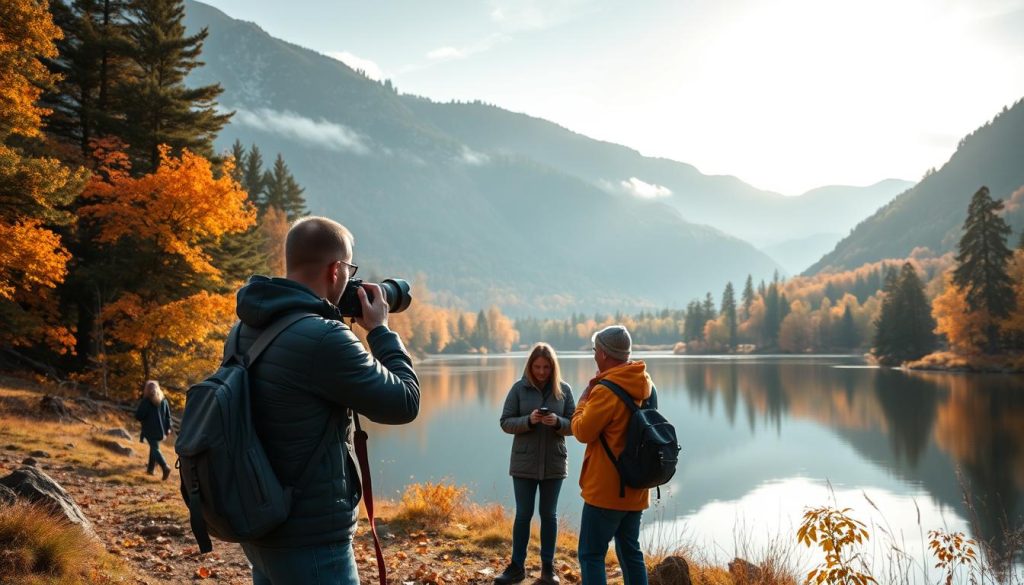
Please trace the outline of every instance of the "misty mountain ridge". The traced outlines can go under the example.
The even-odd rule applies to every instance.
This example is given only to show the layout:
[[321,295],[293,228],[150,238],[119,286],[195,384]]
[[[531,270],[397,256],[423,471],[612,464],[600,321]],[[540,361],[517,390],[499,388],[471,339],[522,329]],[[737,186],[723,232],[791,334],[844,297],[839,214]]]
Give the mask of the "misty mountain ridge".
[[[757,190],[732,177],[707,177],[691,166],[662,159],[648,159],[627,148],[595,141],[541,120],[532,124],[554,135],[531,154],[528,141],[508,137],[495,147],[500,121],[529,119],[491,106],[436,104],[423,98],[398,94],[388,85],[368,79],[341,62],[271,36],[253,24],[232,19],[208,5],[186,1],[186,24],[190,30],[210,29],[202,57],[206,65],[190,74],[189,84],[222,83],[221,107],[237,112],[216,141],[220,151],[236,140],[260,146],[266,164],[280,151],[304,188],[310,212],[336,218],[352,229],[357,239],[357,260],[371,277],[427,278],[435,302],[469,309],[496,304],[515,316],[678,307],[710,290],[717,297],[726,280],[738,284],[749,274],[760,280],[783,268],[758,249],[736,237],[734,229],[696,224],[694,209],[722,207],[717,198],[749,206],[797,199]],[[702,187],[678,196],[641,198],[615,186],[671,183],[678,190],[684,179]],[[498,114],[483,120],[475,118],[484,108]],[[602,174],[591,172],[604,163],[611,170]],[[575,141],[577,148],[559,147],[564,140]]]
[[862,222],[830,252],[809,268],[806,273],[851,269],[866,263],[888,258],[907,258],[915,248],[924,247],[937,255],[956,250],[971,198],[981,186],[988,186],[992,199],[1009,201],[1003,215],[1013,230],[1008,246],[1014,247],[1024,226],[1024,98],[961,140],[957,150],[939,170],[929,173],[917,185],[901,194]]

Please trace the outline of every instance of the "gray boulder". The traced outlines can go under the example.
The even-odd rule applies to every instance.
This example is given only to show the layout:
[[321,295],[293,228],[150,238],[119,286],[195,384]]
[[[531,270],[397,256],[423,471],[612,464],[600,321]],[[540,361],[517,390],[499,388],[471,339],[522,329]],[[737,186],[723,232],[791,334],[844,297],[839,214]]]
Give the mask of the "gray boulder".
[[65,517],[71,522],[80,526],[89,534],[95,536],[91,523],[67,492],[52,478],[42,471],[34,467],[25,466],[16,470],[7,476],[0,479],[0,485],[7,487],[16,494],[19,499],[39,504]]
[[6,506],[13,505],[17,498],[17,494],[12,490],[6,486],[0,484],[0,506]]
[[117,427],[119,428],[111,428],[103,432],[103,434],[130,441],[134,438],[132,436],[126,429]]
[[125,456],[129,456],[132,455],[133,451],[130,447],[124,446],[112,440],[97,437],[93,437],[92,441],[96,444],[114,453]]

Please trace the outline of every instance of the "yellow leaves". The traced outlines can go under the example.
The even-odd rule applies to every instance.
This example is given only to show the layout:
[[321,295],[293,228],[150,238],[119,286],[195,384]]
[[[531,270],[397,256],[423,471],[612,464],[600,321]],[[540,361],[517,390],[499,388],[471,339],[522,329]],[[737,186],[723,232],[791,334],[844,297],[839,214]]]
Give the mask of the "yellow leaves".
[[[469,491],[466,488],[443,482],[433,483],[428,482],[408,485],[403,495],[398,515],[402,519],[417,521],[429,526],[443,524],[449,519],[457,507],[464,505]],[[428,541],[420,540],[417,544],[417,552],[428,545]]]
[[857,571],[853,566],[854,561],[859,559],[859,554],[851,551],[853,545],[862,543],[869,538],[869,534],[861,522],[849,516],[850,508],[839,510],[826,506],[806,510],[797,532],[797,541],[809,547],[816,545],[824,553],[825,562],[808,573],[805,579],[806,583],[837,585],[845,585],[849,584],[864,585],[875,580],[870,574]]
[[0,5],[0,140],[12,133],[30,136],[38,134],[42,116],[49,111],[36,105],[43,88],[55,80],[55,75],[51,74],[38,57],[53,58],[58,53],[53,42],[61,37],[61,31],[53,22],[46,3],[33,0],[4,0]]
[[201,245],[225,234],[245,231],[255,223],[255,210],[247,201],[247,195],[228,174],[215,178],[209,160],[185,150],[178,159],[170,155],[168,147],[161,145],[161,162],[156,172],[132,179],[124,170],[125,162],[117,151],[104,151],[101,171],[85,190],[84,197],[91,202],[80,209],[81,215],[99,225],[98,242],[114,243],[128,237],[138,240],[153,242],[160,251],[178,256],[195,272],[220,277]]
[[965,291],[957,287],[952,281],[952,272],[947,272],[944,277],[946,285],[945,290],[934,299],[932,306],[932,314],[936,321],[935,332],[945,336],[953,349],[959,353],[968,355],[980,353],[987,340],[986,326],[990,321],[987,311],[981,310],[971,311],[967,303]]
[[0,222],[0,299],[14,300],[17,287],[29,292],[42,288],[54,288],[63,281],[67,271],[66,266],[71,257],[62,245],[58,235],[42,226],[39,220],[27,219],[11,224]]

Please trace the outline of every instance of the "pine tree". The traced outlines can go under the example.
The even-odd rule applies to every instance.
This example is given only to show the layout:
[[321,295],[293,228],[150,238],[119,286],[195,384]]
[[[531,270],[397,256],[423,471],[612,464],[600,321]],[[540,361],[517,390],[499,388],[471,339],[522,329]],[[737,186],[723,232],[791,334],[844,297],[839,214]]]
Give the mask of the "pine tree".
[[185,79],[189,72],[203,64],[198,59],[208,33],[205,28],[195,35],[186,36],[183,0],[132,0],[128,10],[127,41],[126,54],[130,62],[131,80],[123,86],[122,102],[125,114],[124,122],[119,133],[129,145],[134,173],[145,173],[155,171],[160,159],[159,145],[164,144],[172,146],[172,153],[178,153],[183,147],[208,158],[213,156],[213,140],[232,115],[217,112],[216,99],[223,91],[219,84],[190,88],[185,86]]
[[733,286],[729,281],[724,290],[721,305],[721,311],[725,318],[725,323],[728,330],[728,343],[730,348],[735,348],[737,341],[737,312],[736,301]]
[[240,183],[245,190],[249,193],[250,200],[256,204],[261,210],[265,210],[267,206],[265,198],[265,173],[263,170],[263,161],[261,152],[257,145],[252,144],[247,155],[241,159],[240,168]]
[[705,321],[717,319],[717,312],[711,292],[707,292],[705,298],[701,307]]
[[487,348],[490,344],[490,329],[485,311],[482,309],[478,312],[476,324],[472,335],[473,339],[473,346],[479,348]]
[[840,326],[839,340],[840,346],[844,349],[852,349],[858,345],[857,333],[851,309],[849,303],[845,307]]
[[296,181],[279,153],[276,157],[272,171],[264,173],[263,182],[265,190],[265,207],[275,207],[285,212],[289,221],[294,221],[307,214],[305,200],[302,194],[304,190]]
[[748,274],[742,294],[742,305],[743,309],[742,314],[742,320],[745,321],[750,318],[750,310],[754,300],[754,291],[752,281],[752,277]]
[[778,285],[774,282],[768,286],[768,287],[763,297],[765,305],[765,310],[764,319],[762,325],[762,335],[766,345],[774,345],[777,341],[779,329],[782,318],[780,311],[780,303]]
[[[232,145],[229,153],[229,157],[232,161],[231,177],[240,185],[245,186],[243,175],[243,167],[246,157],[246,151],[240,140],[236,139]],[[250,201],[255,204],[257,202],[250,198]]]
[[113,95],[127,79],[124,52],[127,43],[124,34],[126,24],[125,15],[127,4],[126,0],[75,0],[69,4],[62,2],[50,2],[50,9],[55,21],[63,32],[63,37],[57,44],[60,56],[48,63],[51,69],[61,77],[53,91],[44,96],[43,103],[53,110],[47,121],[47,131],[77,144],[83,157],[90,154],[90,140],[114,133],[114,123],[119,114]]
[[924,287],[912,264],[906,262],[895,278],[886,278],[885,294],[880,314],[876,322],[876,333],[874,343],[874,353],[885,363],[899,363],[917,359],[931,352],[935,345],[934,329],[935,322],[931,314],[931,307],[924,294]]
[[953,283],[965,291],[968,305],[972,311],[984,310],[990,318],[987,326],[988,350],[992,354],[998,351],[999,343],[998,320],[1007,317],[1015,307],[1013,284],[1008,274],[1008,261],[1013,256],[1006,243],[1011,230],[999,213],[1003,206],[1003,201],[992,201],[987,187],[983,186],[975,193],[970,202],[956,258],[957,265],[953,273]]

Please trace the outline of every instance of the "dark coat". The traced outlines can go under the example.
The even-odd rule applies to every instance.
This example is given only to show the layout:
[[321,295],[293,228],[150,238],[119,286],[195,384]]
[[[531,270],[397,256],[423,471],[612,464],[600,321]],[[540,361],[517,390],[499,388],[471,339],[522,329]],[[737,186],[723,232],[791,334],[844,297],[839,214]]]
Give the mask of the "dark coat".
[[[237,294],[237,314],[241,322],[238,336],[240,352],[249,349],[261,331],[279,317],[292,312],[306,312],[318,315],[298,321],[279,335],[250,369],[250,388],[255,428],[277,477],[285,486],[296,483],[308,463],[317,467],[307,487],[294,495],[291,513],[285,523],[255,543],[261,546],[276,547],[298,547],[350,542],[355,530],[361,491],[352,439],[353,429],[349,408],[380,424],[405,424],[415,419],[419,411],[420,390],[410,357],[397,334],[382,326],[370,331],[367,337],[372,356],[340,317],[336,308],[306,287],[289,279],[254,276]],[[317,461],[308,461],[326,430],[331,411],[347,413],[323,456]]]
[[[510,476],[540,480],[566,478],[568,473],[565,436],[571,435],[571,418],[576,406],[570,386],[563,382],[561,386],[563,398],[558,400],[549,389],[545,392],[534,387],[525,377],[513,385],[506,398],[500,420],[501,430],[514,435],[510,460]],[[532,411],[543,406],[550,408],[558,417],[560,425],[556,428],[540,423],[536,425],[529,424],[529,416]]]
[[151,400],[145,397],[140,402],[136,410],[135,418],[141,422],[140,443],[149,440],[161,441],[167,436],[171,429],[170,408],[166,397],[162,400],[159,406],[153,404]]

